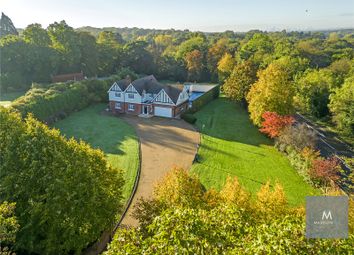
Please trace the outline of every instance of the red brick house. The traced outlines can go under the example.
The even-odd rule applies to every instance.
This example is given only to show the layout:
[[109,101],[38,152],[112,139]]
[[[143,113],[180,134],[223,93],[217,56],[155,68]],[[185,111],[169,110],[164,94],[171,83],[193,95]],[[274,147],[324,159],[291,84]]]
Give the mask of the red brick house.
[[165,85],[158,82],[153,75],[151,75],[132,81],[131,83],[130,79],[125,79],[115,82],[108,91],[110,110],[115,113],[125,113],[144,116],[157,116],[173,118],[178,116],[187,109],[189,96],[188,94],[187,87],[180,85]]

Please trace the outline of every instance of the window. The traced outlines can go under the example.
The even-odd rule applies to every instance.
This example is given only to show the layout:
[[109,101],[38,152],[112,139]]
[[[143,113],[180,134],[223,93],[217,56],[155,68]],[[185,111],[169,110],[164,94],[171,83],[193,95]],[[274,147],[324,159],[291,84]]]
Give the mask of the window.
[[121,97],[121,93],[117,93],[116,91],[115,96],[116,97]]
[[116,102],[115,105],[115,109],[121,109],[121,103],[120,102]]
[[130,111],[134,111],[135,109],[135,105],[133,104],[129,104],[128,107],[129,112]]
[[134,94],[128,94],[128,98],[130,99],[134,99]]

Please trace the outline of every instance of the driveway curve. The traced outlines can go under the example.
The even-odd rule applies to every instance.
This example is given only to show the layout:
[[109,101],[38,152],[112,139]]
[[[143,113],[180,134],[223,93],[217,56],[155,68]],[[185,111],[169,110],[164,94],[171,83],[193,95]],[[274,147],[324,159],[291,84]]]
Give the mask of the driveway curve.
[[135,205],[140,197],[147,198],[152,196],[154,184],[170,170],[173,166],[181,167],[185,169],[189,169],[193,162],[194,157],[196,153],[200,138],[199,133],[195,130],[193,126],[182,120],[174,119],[168,119],[155,117],[147,119],[126,115],[122,118],[134,127],[140,140],[141,148],[141,171],[137,189],[129,208],[121,223],[121,226],[137,226],[138,222],[131,214]]

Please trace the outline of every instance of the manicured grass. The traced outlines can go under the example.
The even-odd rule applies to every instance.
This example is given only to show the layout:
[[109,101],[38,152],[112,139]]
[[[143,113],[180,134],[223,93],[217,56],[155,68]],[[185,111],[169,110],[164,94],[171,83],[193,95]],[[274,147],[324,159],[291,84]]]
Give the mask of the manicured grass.
[[124,175],[126,183],[123,190],[124,201],[126,201],[129,197],[131,193],[137,172],[139,163],[139,157],[138,140],[134,130],[129,124],[118,118],[109,116],[101,115],[102,110],[107,106],[103,104],[99,104],[87,108],[81,111],[72,114],[67,118],[56,123],[55,126],[57,128],[68,138],[72,137],[83,140],[90,144],[94,148],[100,148],[105,154],[109,163],[114,167],[124,170]]
[[0,93],[0,106],[4,106],[6,107],[11,104],[11,102],[18,98],[19,97],[25,94],[25,91],[21,92],[18,92]]
[[277,151],[273,146],[272,141],[259,132],[257,128],[250,122],[247,112],[238,105],[222,97],[211,102],[194,115],[198,118],[196,125],[202,133],[201,146],[198,153],[200,162],[193,165],[191,171],[198,174],[203,184],[208,188],[213,187],[217,189],[221,188],[225,182],[227,176],[237,176],[241,184],[254,195],[258,192],[262,184],[268,180],[273,184],[277,181],[283,186],[290,205],[297,205],[304,204],[306,196],[320,193],[303,180],[291,166],[287,158]]

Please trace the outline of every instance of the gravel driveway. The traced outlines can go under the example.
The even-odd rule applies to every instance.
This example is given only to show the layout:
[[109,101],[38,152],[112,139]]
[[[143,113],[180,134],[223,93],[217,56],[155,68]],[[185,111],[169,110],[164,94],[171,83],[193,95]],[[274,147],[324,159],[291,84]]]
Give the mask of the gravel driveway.
[[193,126],[187,123],[182,120],[162,118],[155,117],[147,119],[126,115],[122,118],[135,128],[141,143],[141,172],[137,190],[129,209],[121,224],[128,226],[137,226],[138,222],[131,215],[132,209],[140,197],[148,198],[152,195],[154,184],[169,171],[172,167],[177,166],[188,170],[191,166],[199,143],[200,136]]

